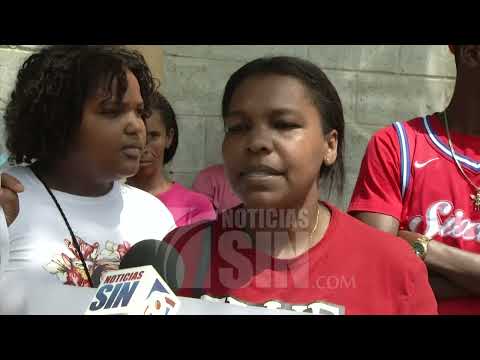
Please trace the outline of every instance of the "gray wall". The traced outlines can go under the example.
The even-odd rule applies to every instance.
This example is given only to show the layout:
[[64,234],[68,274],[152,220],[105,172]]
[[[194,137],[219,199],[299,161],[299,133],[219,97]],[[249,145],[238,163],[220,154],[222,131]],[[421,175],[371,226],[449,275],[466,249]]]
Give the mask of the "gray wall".
[[211,164],[221,162],[221,144],[223,133],[220,104],[223,88],[230,74],[249,60],[266,55],[292,55],[308,59],[322,67],[336,87],[344,105],[346,123],[346,162],[347,178],[344,198],[332,200],[343,209],[348,204],[365,148],[370,136],[378,129],[398,120],[403,120],[442,109],[449,101],[454,85],[455,67],[453,58],[446,45],[437,46],[415,45],[353,45],[237,46],[210,46],[169,45],[164,47],[165,80],[162,90],[172,102],[180,118],[182,142],[173,163],[174,177],[188,186],[198,170]]
[[[270,45],[252,46],[232,45],[164,45],[162,92],[167,96],[178,114],[181,140],[178,151],[171,168],[177,181],[190,186],[196,173],[208,165],[221,162],[221,143],[223,135],[220,104],[223,88],[230,74],[249,60],[266,55],[292,55],[308,59],[322,67],[337,88],[344,106],[347,132],[346,151],[347,184],[344,197],[333,201],[343,208],[347,205],[367,142],[373,132],[397,120],[403,120],[442,109],[449,101],[454,85],[455,68],[453,58],[446,45]],[[31,45],[0,45],[0,117],[20,63],[37,46]]]

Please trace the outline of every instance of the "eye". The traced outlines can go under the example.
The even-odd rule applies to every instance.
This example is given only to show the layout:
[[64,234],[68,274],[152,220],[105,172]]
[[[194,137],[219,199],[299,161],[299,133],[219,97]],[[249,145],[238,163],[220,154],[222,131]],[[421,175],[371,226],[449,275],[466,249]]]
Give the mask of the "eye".
[[149,132],[148,135],[150,138],[156,138],[160,137],[161,134],[158,132]]
[[121,109],[119,108],[113,108],[108,107],[110,108],[105,108],[101,109],[100,113],[109,117],[114,117],[118,116],[121,112]]
[[249,127],[248,123],[244,122],[237,122],[239,123],[230,124],[226,124],[224,129],[226,134],[233,133],[238,133],[246,131],[248,131]]
[[274,121],[274,126],[276,129],[283,130],[290,130],[300,128],[301,126],[297,123],[290,120],[279,119]]

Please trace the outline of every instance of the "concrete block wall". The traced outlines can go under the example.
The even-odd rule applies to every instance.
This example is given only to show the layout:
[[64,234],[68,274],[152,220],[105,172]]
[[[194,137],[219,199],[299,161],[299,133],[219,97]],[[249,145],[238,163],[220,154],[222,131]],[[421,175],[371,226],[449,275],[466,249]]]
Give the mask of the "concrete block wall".
[[229,45],[164,45],[164,81],[161,89],[171,102],[178,114],[182,141],[172,165],[175,179],[189,186],[196,173],[206,166],[221,162],[221,145],[223,134],[223,126],[221,116],[221,96],[228,77],[237,69],[248,61],[258,57],[272,55],[290,55],[305,58],[317,64],[323,69],[337,88],[344,107],[346,124],[346,167],[347,175],[344,197],[331,199],[344,210],[348,204],[367,142],[375,131],[395,121],[409,119],[415,116],[442,110],[447,105],[453,91],[455,74],[454,60],[446,45],[263,45],[257,46]]
[[[258,57],[272,55],[291,55],[308,59],[323,68],[338,90],[344,107],[346,123],[346,161],[347,179],[344,197],[332,201],[344,209],[348,204],[367,142],[374,132],[394,121],[401,120],[443,109],[449,101],[454,85],[455,69],[454,60],[446,45],[242,45],[161,45],[163,52],[162,65],[163,69],[161,90],[171,102],[178,115],[181,141],[177,153],[170,167],[173,172],[173,178],[189,187],[197,172],[209,165],[221,162],[221,144],[223,136],[223,125],[221,117],[221,96],[228,77],[237,69],[248,61]],[[20,64],[39,45],[0,45],[0,118],[3,111]]]

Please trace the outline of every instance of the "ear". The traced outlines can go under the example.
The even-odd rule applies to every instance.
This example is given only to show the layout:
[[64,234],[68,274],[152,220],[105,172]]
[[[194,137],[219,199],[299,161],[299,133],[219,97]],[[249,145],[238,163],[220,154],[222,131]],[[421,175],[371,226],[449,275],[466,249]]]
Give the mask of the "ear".
[[480,67],[480,45],[461,45],[463,46],[459,46],[458,53],[459,58],[461,63],[468,68],[476,68]]
[[167,150],[172,144],[174,138],[175,132],[173,128],[171,128],[167,135],[166,144],[165,148],[166,146]]
[[337,158],[338,138],[338,134],[337,130],[333,130],[326,134],[325,137],[325,143],[326,149],[323,161],[323,164],[328,167],[333,165],[335,162]]

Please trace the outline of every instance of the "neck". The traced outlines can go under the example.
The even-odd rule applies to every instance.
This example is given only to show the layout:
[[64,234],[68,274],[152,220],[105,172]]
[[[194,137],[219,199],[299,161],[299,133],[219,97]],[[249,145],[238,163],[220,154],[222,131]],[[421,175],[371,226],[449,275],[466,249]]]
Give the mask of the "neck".
[[289,259],[297,257],[306,252],[313,247],[321,240],[327,229],[330,221],[330,211],[323,205],[318,202],[317,197],[296,208],[282,209],[250,209],[246,208],[248,222],[247,231],[254,242],[255,248],[271,255],[272,257],[280,259]]
[[480,136],[480,105],[479,96],[471,88],[465,88],[468,86],[462,86],[457,83],[452,99],[446,110],[450,129],[453,131],[468,135]]
[[106,194],[113,188],[113,179],[100,179],[92,174],[87,173],[84,168],[79,166],[73,167],[69,164],[73,162],[61,161],[53,166],[46,166],[43,164],[36,163],[31,166],[33,171],[40,176],[47,186],[51,189],[56,190],[75,195],[89,197],[98,197]]
[[162,193],[166,191],[170,188],[172,184],[165,175],[164,169],[163,167],[159,167],[152,170],[147,168],[141,168],[139,172],[135,176],[128,179],[127,183],[132,186],[136,187],[143,190],[155,195]]

